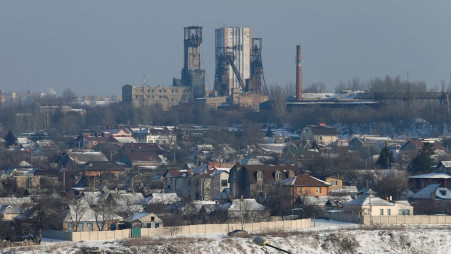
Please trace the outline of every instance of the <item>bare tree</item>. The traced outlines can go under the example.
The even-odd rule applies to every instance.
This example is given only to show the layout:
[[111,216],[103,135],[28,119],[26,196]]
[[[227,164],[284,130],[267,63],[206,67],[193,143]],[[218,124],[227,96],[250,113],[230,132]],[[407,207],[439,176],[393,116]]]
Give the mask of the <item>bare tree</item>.
[[88,205],[81,200],[77,200],[73,199],[73,200],[69,202],[68,209],[67,217],[68,217],[73,226],[73,228],[72,226],[73,231],[78,232],[79,230],[79,225],[83,220],[85,213],[90,209]]

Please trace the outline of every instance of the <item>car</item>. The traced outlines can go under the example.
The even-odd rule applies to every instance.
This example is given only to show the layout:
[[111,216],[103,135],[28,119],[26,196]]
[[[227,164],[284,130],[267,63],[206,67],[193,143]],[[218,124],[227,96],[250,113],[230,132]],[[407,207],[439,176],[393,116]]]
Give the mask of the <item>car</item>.
[[227,234],[230,237],[248,237],[249,235],[248,231],[242,230],[237,229],[237,230],[232,231]]

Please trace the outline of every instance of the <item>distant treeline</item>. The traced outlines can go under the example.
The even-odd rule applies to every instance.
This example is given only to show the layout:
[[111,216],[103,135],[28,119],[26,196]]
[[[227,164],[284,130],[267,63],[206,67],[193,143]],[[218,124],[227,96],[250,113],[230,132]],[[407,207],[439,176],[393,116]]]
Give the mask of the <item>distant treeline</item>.
[[[120,103],[97,107],[71,106],[86,109],[86,115],[79,112],[64,112],[59,110],[47,111],[42,109],[41,105],[69,105],[75,98],[72,92],[66,90],[60,98],[43,98],[33,104],[0,107],[0,121],[2,132],[12,129],[15,133],[25,131],[48,129],[53,128],[75,133],[92,126],[115,126],[119,124],[139,124],[162,125],[197,124],[227,126],[232,124],[255,123],[271,123],[279,125],[289,124],[296,128],[301,128],[306,125],[324,122],[329,124],[340,123],[361,123],[372,122],[401,123],[410,124],[418,118],[424,119],[433,124],[450,123],[450,114],[448,104],[441,104],[439,100],[389,100],[381,102],[382,106],[378,108],[371,108],[333,109],[314,106],[287,111],[285,106],[287,97],[294,95],[294,89],[291,85],[284,86],[274,85],[270,87],[271,101],[271,109],[263,110],[259,112],[245,112],[237,110],[214,110],[193,102],[175,107],[164,113],[159,106],[153,106],[136,108]],[[337,90],[345,89],[364,90],[370,92],[428,92],[426,83],[403,81],[399,78],[386,77],[385,79],[374,79],[365,83],[354,80],[350,82],[340,84]],[[324,86],[316,84],[315,87],[321,90]],[[443,90],[448,90],[446,86],[442,85]]]

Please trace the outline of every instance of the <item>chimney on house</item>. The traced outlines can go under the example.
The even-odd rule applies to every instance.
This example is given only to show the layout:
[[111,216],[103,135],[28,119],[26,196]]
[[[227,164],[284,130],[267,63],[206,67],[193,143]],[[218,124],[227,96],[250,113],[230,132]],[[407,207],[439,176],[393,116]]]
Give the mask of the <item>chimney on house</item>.
[[301,45],[297,45],[296,48],[297,48],[296,61],[296,100],[298,101],[302,101],[302,66],[301,49]]

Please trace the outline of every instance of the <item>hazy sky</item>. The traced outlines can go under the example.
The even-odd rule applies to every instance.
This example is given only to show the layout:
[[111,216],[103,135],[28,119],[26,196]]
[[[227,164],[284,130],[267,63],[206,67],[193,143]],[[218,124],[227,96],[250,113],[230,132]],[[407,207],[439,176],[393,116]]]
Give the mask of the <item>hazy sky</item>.
[[203,26],[203,65],[207,73],[207,86],[214,87],[214,29],[226,26],[252,27],[254,37],[263,37],[263,62],[267,84],[286,84],[295,82],[295,48],[297,44],[302,44],[303,62],[303,86],[320,81],[326,83],[331,90],[341,82],[356,78],[365,81],[375,77],[398,76],[405,79],[408,71],[410,80],[423,80],[431,87],[440,86],[441,79],[449,82],[451,73],[451,1],[447,0],[308,0],[245,0],[222,1],[210,0],[165,0],[161,1],[149,0],[74,0],[70,1],[54,0],[25,1],[21,0],[0,0],[0,89],[7,91],[22,91],[29,90],[47,92],[53,88],[60,94],[65,88],[70,88],[78,94],[120,95],[122,84],[142,84],[144,74],[149,85],[172,85],[172,77],[179,78],[183,62],[183,27],[193,25]]

